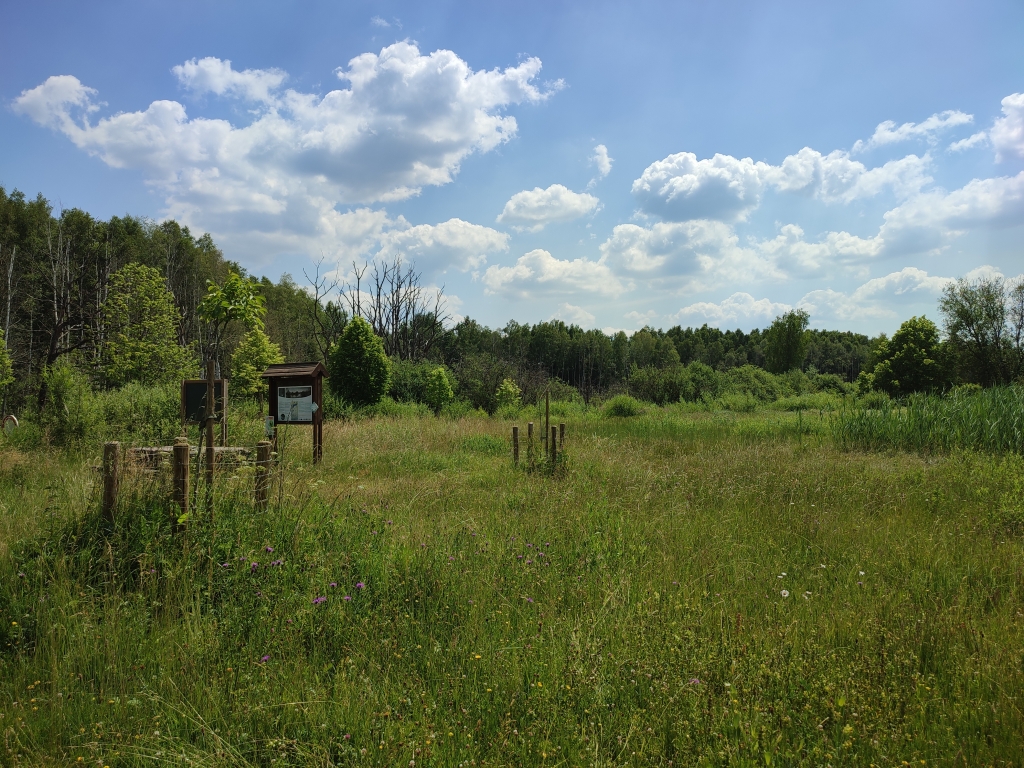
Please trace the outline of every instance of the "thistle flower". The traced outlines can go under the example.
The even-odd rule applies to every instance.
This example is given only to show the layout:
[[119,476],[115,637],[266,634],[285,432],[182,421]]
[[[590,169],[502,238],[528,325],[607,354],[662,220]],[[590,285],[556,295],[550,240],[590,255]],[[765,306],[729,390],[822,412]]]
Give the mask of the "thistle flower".
[[265,551],[268,553],[272,553],[274,551],[273,547],[272,547],[268,545],[268,546],[265,547]]
[[312,602],[313,605],[317,605],[326,602],[327,598],[324,596],[319,596],[315,598],[314,598]]
[[260,659],[260,663],[266,663],[271,659],[270,655],[265,655]]

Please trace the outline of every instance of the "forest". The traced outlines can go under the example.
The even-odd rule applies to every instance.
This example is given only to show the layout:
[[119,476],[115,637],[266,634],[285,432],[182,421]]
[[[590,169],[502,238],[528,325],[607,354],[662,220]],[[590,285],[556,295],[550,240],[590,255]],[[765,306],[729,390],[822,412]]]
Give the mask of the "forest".
[[366,318],[389,358],[389,381],[381,395],[394,402],[424,402],[430,373],[441,366],[456,404],[492,413],[500,404],[497,393],[504,381],[513,382],[525,404],[549,392],[556,398],[589,402],[624,393],[652,403],[717,401],[728,408],[818,393],[902,396],[967,384],[985,387],[1014,382],[1021,374],[1024,288],[995,280],[951,283],[939,303],[942,327],[923,317],[908,319],[890,339],[836,330],[809,329],[807,313],[794,309],[764,329],[723,331],[713,327],[654,329],[611,335],[554,320],[528,325],[511,320],[501,329],[490,329],[469,318],[451,318],[443,294],[426,295],[413,264],[352,265],[354,277],[343,283],[327,279],[322,263],[301,276],[284,275],[276,282],[252,274],[225,257],[209,234],[196,235],[172,220],[159,223],[128,215],[102,221],[77,208],[56,210],[50,201],[0,189],[0,304],[6,359],[0,361],[4,413],[43,413],[47,406],[48,377],[76,375],[99,393],[132,384],[163,385],[200,372],[201,362],[212,357],[240,394],[258,395],[260,367],[275,361],[327,360],[351,316]]

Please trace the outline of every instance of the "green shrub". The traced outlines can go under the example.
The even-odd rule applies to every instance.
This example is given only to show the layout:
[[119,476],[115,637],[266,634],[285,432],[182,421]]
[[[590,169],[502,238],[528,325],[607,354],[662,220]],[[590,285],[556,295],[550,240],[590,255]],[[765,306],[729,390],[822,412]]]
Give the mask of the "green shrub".
[[432,370],[429,375],[424,393],[424,403],[433,410],[435,414],[439,414],[441,410],[453,400],[454,394],[448,375],[444,367],[438,366]]
[[88,378],[66,358],[62,358],[45,370],[43,374],[46,396],[40,422],[51,444],[61,447],[70,447],[98,439],[103,425],[103,414],[99,403],[93,392]]
[[633,368],[630,375],[629,384],[630,392],[639,399],[660,405],[678,402],[692,387],[692,383],[686,369],[682,366],[677,365],[670,368],[661,369],[651,366],[640,368]]
[[706,401],[714,399],[721,393],[723,384],[721,375],[711,367],[696,360],[685,367],[684,389],[681,394],[681,398],[689,402]]
[[392,364],[390,385],[387,394],[397,402],[426,402],[425,394],[430,373],[437,367],[435,363],[427,362],[415,362],[407,360],[393,359]]
[[130,383],[119,389],[99,393],[96,398],[102,413],[105,437],[139,445],[165,445],[172,442],[181,429],[180,414],[180,384],[166,384],[158,386],[147,386],[137,383]]
[[521,389],[512,378],[505,378],[497,389],[495,395],[498,410],[513,411],[517,411],[521,405]]
[[263,330],[257,327],[249,331],[236,348],[231,359],[231,380],[228,397],[235,394],[250,397],[255,397],[266,390],[266,382],[261,376],[269,365],[285,362],[277,344],[271,341]]
[[440,416],[453,420],[458,420],[466,417],[474,413],[482,410],[473,407],[472,403],[466,400],[460,399],[456,399],[446,405],[441,411]]
[[644,409],[639,401],[628,395],[619,395],[612,398],[605,403],[603,409],[605,415],[611,417],[634,417],[643,413]]
[[790,383],[784,376],[772,374],[765,370],[751,365],[745,365],[728,370],[722,375],[723,381],[723,393],[735,395],[747,395],[759,403],[772,402],[786,396],[796,393]]
[[550,395],[550,402],[566,402],[571,403],[578,402],[582,402],[582,398],[578,390],[574,387],[564,382],[560,379],[556,377],[552,377],[548,382],[547,388]]
[[391,362],[385,353],[382,341],[375,335],[369,324],[362,318],[357,316],[350,321],[329,355],[328,365],[329,385],[334,393],[355,406],[373,405],[381,401],[388,389],[390,382]]

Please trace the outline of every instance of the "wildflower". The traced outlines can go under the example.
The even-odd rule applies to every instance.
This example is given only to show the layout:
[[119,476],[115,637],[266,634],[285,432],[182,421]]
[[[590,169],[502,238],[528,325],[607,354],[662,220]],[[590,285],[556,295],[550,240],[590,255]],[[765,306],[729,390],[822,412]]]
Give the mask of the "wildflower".
[[533,603],[534,601],[532,598],[528,597],[526,599],[529,603]]
[[349,595],[345,595],[343,598],[343,600],[347,601],[351,601],[352,599],[353,598]]
[[270,655],[265,655],[260,659],[260,663],[266,663],[271,659]]
[[701,683],[702,682],[698,678],[694,677],[689,680],[689,684],[694,685],[700,685]]
[[358,582],[355,586],[356,589],[363,589],[366,585],[362,582]]
[[319,596],[315,598],[314,598],[312,602],[313,605],[317,605],[327,601],[325,600],[328,599],[324,596]]
[[265,550],[267,553],[271,553],[274,551],[273,547],[269,546],[267,546],[266,545]]
[[229,567],[229,563],[225,562],[220,564],[220,567],[224,568],[228,568]]
[[252,562],[250,566],[251,573],[253,573],[257,570],[259,566],[259,562]]
[[346,734],[342,737],[346,740],[350,740],[351,739],[351,735],[350,734]]
[[790,594],[788,590],[782,589],[780,595],[784,598],[788,598],[789,594]]
[[863,571],[859,571],[859,575],[864,576],[865,574],[865,572]]
[[18,577],[23,579],[27,577],[26,576],[23,572],[19,572],[18,575]]
[[517,555],[517,559],[523,560],[523,555]]
[[337,587],[337,583],[335,582],[331,582],[329,585],[330,588],[335,588]]
[[526,562],[526,564],[532,564],[533,561],[529,559],[527,559]]

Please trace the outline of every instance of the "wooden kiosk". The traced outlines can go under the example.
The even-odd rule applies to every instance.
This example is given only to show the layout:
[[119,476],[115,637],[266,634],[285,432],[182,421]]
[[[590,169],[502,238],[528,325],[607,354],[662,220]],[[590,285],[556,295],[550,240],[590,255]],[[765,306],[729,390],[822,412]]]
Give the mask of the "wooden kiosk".
[[[181,420],[183,425],[206,425],[206,404],[208,380],[204,379],[187,379],[182,381],[181,388]],[[215,414],[219,414],[220,428],[220,446],[226,446],[228,435],[227,431],[228,399],[228,380],[222,379],[214,379],[214,386]]]
[[269,412],[275,427],[281,424],[311,424],[313,429],[313,462],[318,464],[322,457],[323,427],[323,381],[327,374],[323,363],[278,363],[268,367],[261,376],[269,383]]

